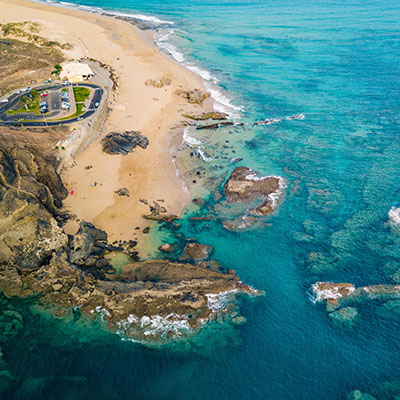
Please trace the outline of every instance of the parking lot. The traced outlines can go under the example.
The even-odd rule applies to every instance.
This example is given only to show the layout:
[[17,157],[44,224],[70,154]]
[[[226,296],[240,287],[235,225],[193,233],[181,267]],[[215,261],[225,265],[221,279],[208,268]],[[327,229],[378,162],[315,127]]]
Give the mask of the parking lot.
[[[56,125],[78,121],[88,117],[96,112],[103,98],[104,90],[100,87],[96,85],[88,83],[83,84],[57,84],[43,86],[35,89],[30,88],[12,93],[4,100],[0,104],[0,124],[12,125],[18,122],[26,126]],[[27,104],[31,105],[34,100],[38,102],[37,106],[33,112],[25,111]],[[75,98],[76,93],[79,98]]]

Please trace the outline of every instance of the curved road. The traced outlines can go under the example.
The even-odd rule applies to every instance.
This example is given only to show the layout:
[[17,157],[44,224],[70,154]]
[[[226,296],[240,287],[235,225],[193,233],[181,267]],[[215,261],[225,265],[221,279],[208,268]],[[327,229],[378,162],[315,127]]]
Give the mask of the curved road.
[[[57,126],[63,124],[67,124],[79,121],[91,116],[99,109],[95,107],[95,103],[101,103],[102,98],[104,91],[100,86],[90,83],[78,83],[76,84],[72,84],[73,87],[84,86],[94,88],[94,93],[91,102],[87,111],[78,117],[61,121],[46,121],[44,116],[37,118],[43,118],[43,121],[26,121],[22,122],[18,120],[5,120],[0,121],[0,125],[9,125],[13,126],[16,124],[21,124],[24,126]],[[20,93],[14,93],[8,97],[8,102],[4,103],[0,103],[0,119],[4,119],[3,114],[6,115],[6,112],[19,101],[21,97],[32,92],[31,90]],[[38,91],[47,90],[56,90],[67,87],[65,85],[59,84],[49,85],[41,87],[35,87]]]

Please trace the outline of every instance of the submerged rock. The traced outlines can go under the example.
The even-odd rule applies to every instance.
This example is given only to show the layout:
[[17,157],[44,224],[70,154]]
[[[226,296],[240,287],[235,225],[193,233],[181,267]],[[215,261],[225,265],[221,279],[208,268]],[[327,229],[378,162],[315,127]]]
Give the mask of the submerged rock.
[[244,325],[247,321],[247,319],[245,317],[241,316],[237,316],[232,319],[232,323],[235,325]]
[[376,398],[371,395],[367,393],[362,393],[362,392],[358,390],[354,390],[348,394],[346,398],[346,400],[377,400]]
[[122,154],[122,155],[127,154],[131,152],[138,146],[144,149],[146,149],[149,143],[148,138],[142,135],[137,131],[126,131],[123,133],[113,132],[107,135],[102,141],[103,152],[113,155]]
[[351,326],[358,315],[358,311],[356,308],[352,307],[344,307],[329,314],[329,317],[333,319],[336,323],[349,325]]

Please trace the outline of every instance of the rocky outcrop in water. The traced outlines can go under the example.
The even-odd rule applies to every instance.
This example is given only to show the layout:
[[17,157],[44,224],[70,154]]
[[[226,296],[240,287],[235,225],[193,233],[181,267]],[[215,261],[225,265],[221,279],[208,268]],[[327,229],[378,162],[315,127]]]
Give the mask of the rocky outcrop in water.
[[231,121],[223,121],[225,122],[214,123],[212,124],[200,125],[196,127],[197,130],[216,129],[221,128],[219,127],[231,126],[235,124]]
[[121,154],[122,155],[130,153],[137,147],[141,147],[142,149],[146,149],[149,143],[148,138],[142,135],[137,131],[126,131],[123,133],[113,132],[107,135],[102,141],[103,152],[108,154],[115,155]]
[[356,288],[353,284],[349,283],[317,282],[312,285],[312,291],[316,302],[322,302],[326,303],[326,309],[330,316],[334,322],[352,324],[358,315],[358,309],[354,307],[368,301],[372,301],[381,305],[379,313],[384,316],[388,315],[392,318],[400,317],[399,313],[395,311],[400,309],[400,285],[377,284],[377,285],[364,286]]
[[[254,295],[259,293],[240,281],[233,271],[214,270],[206,265],[158,260],[136,262],[132,260],[117,274],[109,264],[107,253],[120,250],[109,244],[106,233],[87,222],[81,221],[79,230],[76,235],[68,237],[59,226],[66,217],[61,210],[62,200],[66,193],[56,171],[57,161],[52,153],[44,153],[43,143],[52,149],[60,138],[51,131],[46,133],[25,132],[0,130],[0,288],[6,296],[38,296],[36,304],[60,317],[73,313],[76,318],[101,316],[108,329],[117,330],[123,335],[137,339],[165,340],[196,332],[209,320],[230,315],[235,294],[240,292]],[[17,336],[23,322],[16,313],[0,316],[0,326],[4,320],[4,331]],[[163,214],[164,208],[156,204],[151,207],[152,212]]]
[[209,258],[213,250],[213,247],[206,245],[205,245],[198,243],[187,243],[184,249],[183,255],[186,256],[195,261],[201,261],[206,259]]
[[208,112],[200,114],[201,115],[186,114],[182,115],[186,118],[191,119],[197,121],[216,120],[225,120],[228,118],[228,114],[214,111],[215,112]]
[[279,198],[282,194],[284,183],[283,178],[275,176],[260,176],[247,167],[237,167],[230,176],[224,186],[224,193],[227,203],[244,205],[244,210],[239,207],[242,214],[235,218],[223,221],[223,226],[229,230],[239,230],[247,228],[259,221],[259,217],[266,216],[272,213],[277,207]]

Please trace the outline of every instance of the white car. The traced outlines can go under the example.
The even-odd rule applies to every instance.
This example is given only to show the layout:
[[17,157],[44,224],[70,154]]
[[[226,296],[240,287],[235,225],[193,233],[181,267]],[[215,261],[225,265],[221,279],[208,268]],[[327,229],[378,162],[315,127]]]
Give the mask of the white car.
[[100,105],[99,101],[98,103],[97,101],[94,105],[96,108]]
[[61,106],[63,109],[69,109],[70,107],[70,103],[63,102]]

